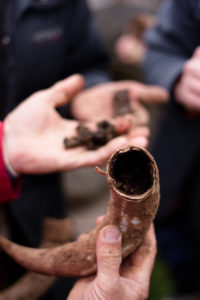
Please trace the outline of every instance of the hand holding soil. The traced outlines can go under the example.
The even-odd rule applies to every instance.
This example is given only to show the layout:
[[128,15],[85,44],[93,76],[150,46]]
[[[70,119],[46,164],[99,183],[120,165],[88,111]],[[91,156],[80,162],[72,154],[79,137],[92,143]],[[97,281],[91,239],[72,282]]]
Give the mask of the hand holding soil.
[[[155,86],[151,86],[145,85],[141,83],[133,81],[120,81],[118,82],[111,82],[99,85],[83,91],[74,97],[73,101],[71,104],[71,110],[73,115],[77,120],[82,121],[99,121],[106,120],[112,118],[113,114],[113,105],[112,107],[113,96],[116,92],[124,90],[129,90],[129,97],[131,101],[131,106],[135,112],[141,110],[145,113],[146,111],[142,103],[149,105],[154,105],[163,104],[167,102],[168,98],[168,94],[163,88]],[[144,125],[148,123],[148,118],[143,120]]]
[[[122,134],[126,134],[130,133],[134,128],[134,130],[140,125],[145,125],[148,121],[148,114],[141,106],[138,110],[138,104],[131,107],[131,101],[129,95],[129,90],[125,89],[126,90],[119,90],[113,94],[112,103],[112,117],[115,118],[121,116],[121,121],[122,127],[118,126],[119,130],[114,127],[112,123],[107,120],[104,120],[97,123],[97,130],[93,131],[88,128],[82,124],[76,127],[77,135],[71,138],[64,138],[64,144],[65,148],[67,149],[80,146],[84,146],[89,150],[94,150],[104,145],[111,140],[117,136]],[[122,116],[127,116],[123,118],[125,123],[126,117],[130,116],[129,117],[132,124],[128,127],[123,130],[124,125]],[[144,144],[139,146],[145,146]]]
[[[72,113],[77,120],[86,122],[91,121],[99,122],[104,121],[108,121],[112,118],[120,115],[123,117],[127,113],[132,115],[132,125],[124,135],[127,139],[127,144],[134,144],[140,146],[146,147],[148,143],[148,138],[149,132],[148,128],[149,118],[149,113],[142,103],[149,104],[164,104],[168,99],[168,94],[164,89],[154,86],[147,86],[141,83],[130,81],[120,81],[118,82],[113,82],[99,85],[84,91],[83,91],[74,97],[71,107]],[[117,103],[113,103],[116,99]]]

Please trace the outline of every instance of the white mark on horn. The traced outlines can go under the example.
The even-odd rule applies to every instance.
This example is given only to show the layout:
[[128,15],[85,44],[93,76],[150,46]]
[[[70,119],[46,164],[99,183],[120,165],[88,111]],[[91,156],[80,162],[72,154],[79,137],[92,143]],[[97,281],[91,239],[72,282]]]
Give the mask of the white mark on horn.
[[140,223],[140,219],[136,217],[135,217],[131,220],[131,224],[136,225],[138,225]]
[[128,250],[128,252],[132,249],[132,245],[128,245],[124,247],[122,252],[123,254],[127,252]]
[[128,219],[129,218],[125,215],[124,215],[121,220],[121,223],[119,227],[120,227],[121,232],[125,232],[127,229],[127,225],[129,224]]
[[94,257],[94,255],[88,255],[87,258],[88,261],[93,261]]

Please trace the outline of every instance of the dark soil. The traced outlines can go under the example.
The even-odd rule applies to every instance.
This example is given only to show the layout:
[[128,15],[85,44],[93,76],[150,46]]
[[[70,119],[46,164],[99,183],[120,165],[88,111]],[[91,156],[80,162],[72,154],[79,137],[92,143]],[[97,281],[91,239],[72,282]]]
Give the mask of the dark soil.
[[[85,146],[89,150],[94,150],[104,145],[118,135],[116,131],[114,126],[108,121],[105,120],[98,123],[96,131],[92,131],[87,127],[81,124],[76,128],[77,132],[77,136],[70,138],[64,138],[64,145],[66,149],[81,146]],[[131,108],[129,99],[128,90],[120,90],[114,94],[113,99],[113,117],[115,117],[126,114],[133,113],[133,111]]]
[[129,91],[127,90],[120,90],[114,94],[113,99],[113,104],[112,102],[114,112],[113,115],[113,117],[116,117],[122,115],[133,113],[133,111],[130,105],[129,95]]
[[85,126],[80,124],[77,128],[77,137],[69,138],[65,138],[64,141],[64,145],[66,149],[67,149],[79,146],[84,146],[89,150],[94,150],[104,145],[109,141],[115,137],[117,136],[116,130],[115,129],[113,125],[107,121],[102,121],[97,124],[97,130],[95,131],[91,131],[90,129]]

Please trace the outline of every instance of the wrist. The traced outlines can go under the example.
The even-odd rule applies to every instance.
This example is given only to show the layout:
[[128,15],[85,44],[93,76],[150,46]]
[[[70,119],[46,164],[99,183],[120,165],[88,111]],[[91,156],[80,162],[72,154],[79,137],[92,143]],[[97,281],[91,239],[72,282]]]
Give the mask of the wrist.
[[4,141],[3,143],[3,157],[6,168],[11,178],[11,179],[15,179],[15,178],[19,177],[19,173],[13,168],[8,158],[8,156],[4,145]]
[[11,179],[15,179],[15,178],[19,177],[19,174],[12,164],[12,161],[9,156],[10,156],[10,153],[8,143],[9,130],[7,125],[5,121],[2,125],[3,127],[2,151],[3,155],[4,163],[9,174],[11,178]]

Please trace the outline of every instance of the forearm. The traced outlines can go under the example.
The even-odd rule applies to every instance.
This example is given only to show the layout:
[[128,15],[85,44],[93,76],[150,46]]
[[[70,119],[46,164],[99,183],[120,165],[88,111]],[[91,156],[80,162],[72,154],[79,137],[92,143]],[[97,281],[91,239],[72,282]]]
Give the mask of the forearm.
[[155,50],[151,49],[147,52],[144,64],[144,70],[146,75],[146,81],[148,84],[157,85],[161,86],[166,89],[172,94],[173,92],[174,87],[179,77],[181,76],[184,65],[187,60],[186,58],[182,57],[178,57],[160,52],[159,52]]
[[195,18],[195,14],[196,6],[194,5],[194,1],[180,0],[167,0],[159,11],[156,26],[152,29],[148,31],[145,38],[148,48],[144,66],[147,82],[151,84],[157,84],[166,88],[169,92],[173,92],[174,85],[181,74],[185,63],[192,55],[194,50],[199,45],[199,36],[198,32],[199,28],[197,25]]

